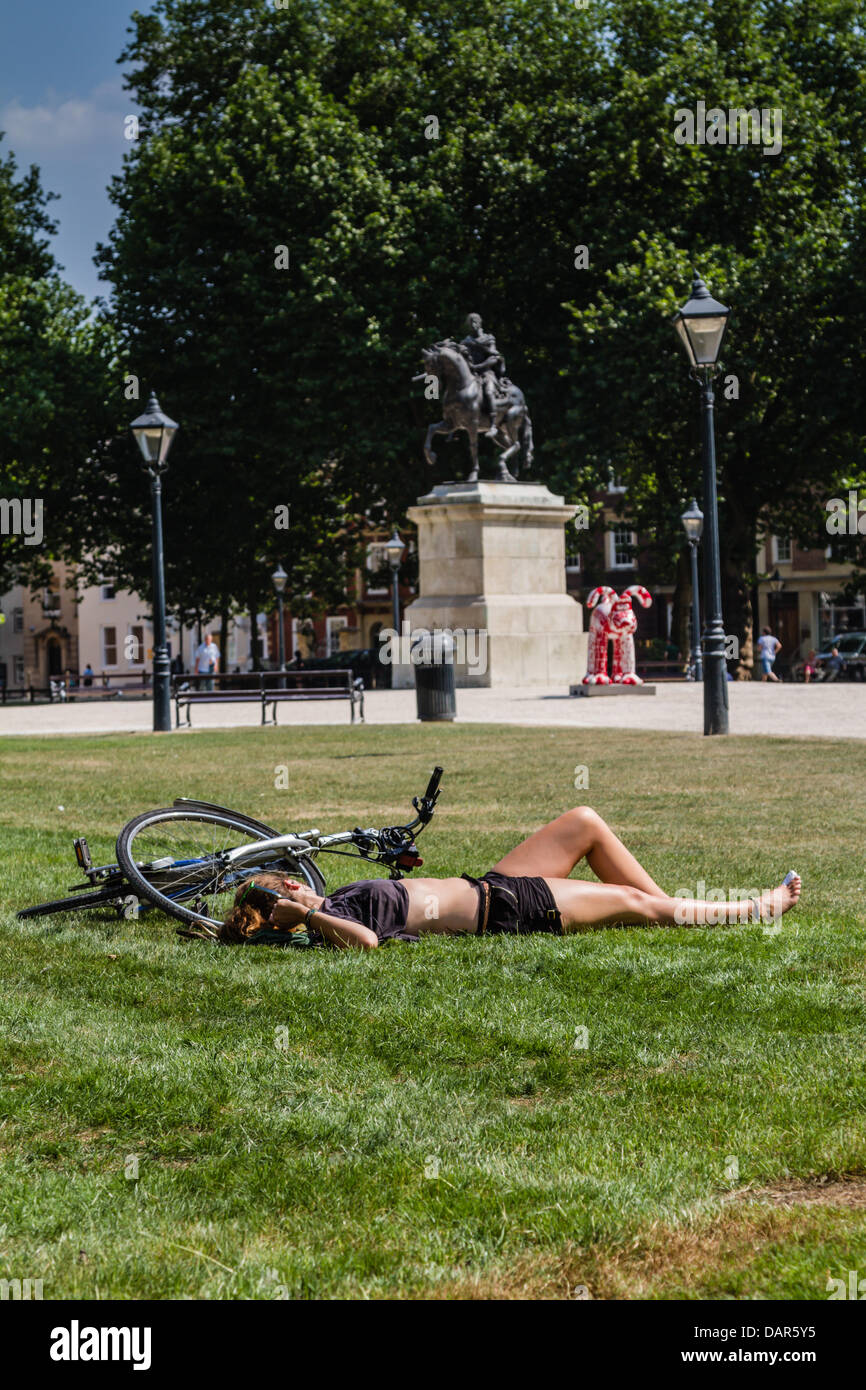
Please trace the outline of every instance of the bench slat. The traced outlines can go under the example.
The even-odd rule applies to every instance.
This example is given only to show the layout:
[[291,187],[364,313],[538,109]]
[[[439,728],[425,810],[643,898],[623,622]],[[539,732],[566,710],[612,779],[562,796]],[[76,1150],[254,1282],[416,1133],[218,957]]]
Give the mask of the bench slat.
[[233,693],[225,692],[219,693],[179,692],[175,697],[176,701],[183,703],[256,701],[260,701],[262,697],[260,692],[239,692]]
[[[248,689],[226,689],[209,691],[192,688],[181,690],[173,683],[173,696],[176,707],[177,725],[181,726],[181,706],[185,707],[187,714],[185,726],[192,727],[189,714],[191,705],[233,703],[260,703],[262,710],[262,724],[277,724],[277,704],[286,702],[345,699],[350,701],[352,723],[355,723],[355,704],[359,704],[362,723],[364,718],[364,689],[361,680],[357,683],[351,672],[317,671],[260,674],[258,691]],[[287,681],[292,684],[268,686],[267,679]],[[319,685],[307,683],[311,680],[326,680],[329,684]],[[271,718],[266,717],[269,707],[273,710]]]
[[338,698],[343,699],[348,698],[352,692],[325,688],[312,688],[308,690],[264,692],[264,699],[268,702],[287,700],[319,699],[326,698]]

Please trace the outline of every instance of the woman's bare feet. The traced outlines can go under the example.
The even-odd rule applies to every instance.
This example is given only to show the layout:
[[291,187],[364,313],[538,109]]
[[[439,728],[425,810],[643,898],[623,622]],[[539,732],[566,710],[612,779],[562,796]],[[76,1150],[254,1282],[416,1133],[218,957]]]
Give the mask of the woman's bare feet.
[[762,893],[756,903],[761,922],[767,922],[777,920],[796,905],[801,892],[801,877],[792,870],[785,878],[780,886]]

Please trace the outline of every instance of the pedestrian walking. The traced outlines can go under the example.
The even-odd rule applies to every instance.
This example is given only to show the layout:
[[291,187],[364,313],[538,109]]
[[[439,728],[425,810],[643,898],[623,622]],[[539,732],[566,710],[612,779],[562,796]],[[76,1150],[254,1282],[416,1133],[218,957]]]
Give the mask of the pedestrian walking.
[[781,643],[772,633],[771,628],[765,625],[757,643],[762,665],[762,681],[779,682],[779,678],[774,672],[773,668],[776,657],[781,649]]
[[214,689],[213,675],[217,671],[220,658],[220,652],[210,632],[207,632],[203,643],[197,648],[195,662],[195,670],[196,674],[210,677],[202,683],[202,688],[209,691]]

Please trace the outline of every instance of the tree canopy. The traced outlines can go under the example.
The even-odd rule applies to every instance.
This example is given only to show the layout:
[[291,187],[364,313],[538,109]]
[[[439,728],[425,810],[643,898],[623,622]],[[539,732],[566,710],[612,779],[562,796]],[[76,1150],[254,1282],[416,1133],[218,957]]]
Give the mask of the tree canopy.
[[117,403],[112,401],[112,331],[108,322],[95,320],[84,300],[63,282],[47,243],[54,226],[48,212],[50,196],[43,191],[35,167],[20,175],[12,154],[0,158],[0,494],[8,502],[18,498],[42,506],[41,535],[37,544],[10,530],[0,537],[0,593],[14,584],[47,582],[52,558],[76,559],[91,545],[101,544],[103,535],[91,501],[111,434],[116,430]]
[[[468,310],[480,311],[527,396],[538,441],[536,475],[582,500],[616,469],[636,526],[653,536],[657,577],[670,577],[680,545],[679,510],[699,485],[697,400],[668,320],[688,294],[693,265],[732,309],[718,400],[720,494],[729,630],[746,632],[757,529],[764,525],[813,540],[827,498],[862,475],[862,317],[864,38],[862,0],[594,0],[584,7],[558,0],[441,0],[435,7],[413,0],[158,0],[149,14],[134,14],[124,62],[141,129],[112,188],[117,222],[99,256],[121,345],[118,380],[131,373],[181,424],[166,481],[167,587],[171,604],[185,615],[260,607],[271,598],[269,571],[280,561],[289,573],[292,610],[339,601],[367,521],[397,522],[420,491],[466,467],[463,439],[444,447],[435,473],[421,459],[428,404],[410,383],[423,344],[458,330]],[[149,591],[146,500],[130,442],[115,438],[100,476],[99,525],[122,582]],[[782,149],[774,155],[757,145],[679,144],[674,137],[676,111],[698,104],[781,112]]]

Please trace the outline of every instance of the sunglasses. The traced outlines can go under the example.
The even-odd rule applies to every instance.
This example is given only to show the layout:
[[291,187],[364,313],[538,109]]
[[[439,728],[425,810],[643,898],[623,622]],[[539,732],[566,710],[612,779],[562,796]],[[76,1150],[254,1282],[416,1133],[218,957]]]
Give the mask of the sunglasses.
[[278,892],[266,888],[251,881],[247,885],[237,902],[238,906],[242,905],[253,891],[279,901],[280,895]]

